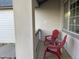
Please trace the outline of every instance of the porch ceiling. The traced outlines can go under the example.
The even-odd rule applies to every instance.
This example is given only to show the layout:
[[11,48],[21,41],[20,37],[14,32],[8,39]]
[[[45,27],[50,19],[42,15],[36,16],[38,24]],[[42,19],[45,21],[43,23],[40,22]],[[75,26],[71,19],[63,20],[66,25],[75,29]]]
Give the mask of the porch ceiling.
[[36,0],[36,1],[38,5],[37,7],[39,7],[44,3],[49,0]]

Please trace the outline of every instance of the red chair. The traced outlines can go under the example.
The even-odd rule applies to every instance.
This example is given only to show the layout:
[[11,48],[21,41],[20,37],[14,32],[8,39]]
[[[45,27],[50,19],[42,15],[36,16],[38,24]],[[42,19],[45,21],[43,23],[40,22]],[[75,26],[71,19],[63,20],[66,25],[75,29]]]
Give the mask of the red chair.
[[60,42],[56,45],[51,45],[51,44],[47,46],[47,47],[44,54],[44,59],[45,59],[46,54],[47,52],[52,53],[56,55],[58,59],[61,59],[61,53],[62,55],[61,50],[61,48],[63,48],[67,38],[67,36],[66,34],[62,42]]
[[58,37],[59,33],[60,33],[59,30],[55,29],[52,33],[52,35],[45,36],[45,38],[44,45],[47,41],[49,44],[54,44],[54,43]]

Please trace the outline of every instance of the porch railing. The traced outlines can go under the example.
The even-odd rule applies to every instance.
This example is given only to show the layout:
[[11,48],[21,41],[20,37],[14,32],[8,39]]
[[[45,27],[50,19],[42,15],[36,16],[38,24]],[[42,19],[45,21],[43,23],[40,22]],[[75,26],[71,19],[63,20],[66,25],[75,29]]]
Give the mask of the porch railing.
[[37,34],[35,34],[38,39],[42,39],[42,30],[40,29],[38,29],[36,33]]
[[38,29],[35,35],[36,37],[36,43],[35,41],[36,45],[35,51],[36,55],[36,59],[37,59],[38,55],[39,48],[40,42],[43,36],[43,31],[40,29]]

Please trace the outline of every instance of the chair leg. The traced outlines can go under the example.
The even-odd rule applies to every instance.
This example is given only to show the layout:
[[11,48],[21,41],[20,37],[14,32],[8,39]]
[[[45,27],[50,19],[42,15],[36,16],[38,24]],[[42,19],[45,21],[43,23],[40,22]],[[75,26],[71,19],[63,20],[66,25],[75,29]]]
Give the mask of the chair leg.
[[61,55],[57,53],[56,54],[57,58],[60,59],[61,59]]
[[45,59],[47,50],[47,48],[44,53],[44,59]]
[[46,40],[45,42],[44,40],[44,46],[45,44]]
[[45,46],[47,41],[47,40],[45,40],[44,43]]
[[61,59],[60,55],[59,57],[58,55],[58,59]]

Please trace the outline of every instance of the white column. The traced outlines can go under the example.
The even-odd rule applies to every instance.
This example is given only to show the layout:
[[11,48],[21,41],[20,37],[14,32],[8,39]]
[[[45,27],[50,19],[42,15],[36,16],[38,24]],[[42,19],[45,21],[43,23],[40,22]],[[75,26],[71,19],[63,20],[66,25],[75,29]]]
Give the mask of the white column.
[[33,52],[33,42],[34,34],[33,36],[34,32],[34,13],[33,15],[34,11],[33,13],[33,7],[32,0],[13,0],[14,13],[15,25],[15,31],[16,35],[15,33],[16,41],[16,59],[34,59]]

